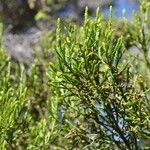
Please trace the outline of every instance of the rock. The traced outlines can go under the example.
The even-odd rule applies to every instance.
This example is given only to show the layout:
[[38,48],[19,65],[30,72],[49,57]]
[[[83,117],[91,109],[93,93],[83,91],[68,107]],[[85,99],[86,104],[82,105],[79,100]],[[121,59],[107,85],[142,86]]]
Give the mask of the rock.
[[26,30],[19,33],[16,33],[14,34],[10,32],[5,32],[4,34],[3,43],[4,47],[7,51],[10,56],[13,60],[23,64],[28,64],[32,62],[33,60],[34,55],[33,54],[34,51],[32,50],[36,49],[36,50],[39,54],[41,51],[39,44],[40,40],[40,37],[47,31],[42,31],[37,28],[33,27],[29,28],[26,29]]
[[1,17],[6,26],[3,39],[3,45],[6,50],[14,62],[25,64],[29,64],[33,61],[34,57],[34,48],[38,54],[38,55],[42,55],[42,51],[40,47],[40,37],[49,30],[47,29],[40,29],[37,22],[33,19],[38,11],[44,7],[44,5],[45,1],[41,0],[0,0],[0,19]]
[[87,5],[89,9],[92,10],[96,10],[97,7],[102,8],[106,7],[113,4],[113,0],[78,0],[77,3],[78,7],[82,9],[84,9]]

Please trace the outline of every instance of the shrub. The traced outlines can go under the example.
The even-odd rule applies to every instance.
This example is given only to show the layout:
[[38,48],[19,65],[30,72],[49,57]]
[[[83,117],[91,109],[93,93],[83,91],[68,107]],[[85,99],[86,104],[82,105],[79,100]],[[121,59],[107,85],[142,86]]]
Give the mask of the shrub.
[[[150,134],[149,129],[150,123],[149,118],[150,114],[149,109],[149,60],[148,53],[150,40],[149,37],[149,22],[148,18],[149,4],[147,1],[141,3],[141,14],[134,17],[133,21],[129,23],[124,19],[123,24],[125,28],[125,37],[121,36],[119,37],[115,36],[114,23],[112,17],[112,12],[110,12],[110,19],[106,21],[99,13],[99,9],[97,11],[95,19],[88,19],[88,11],[86,8],[84,24],[80,28],[72,25],[65,27],[63,35],[61,25],[59,18],[56,36],[57,36],[56,48],[57,62],[50,67],[49,76],[51,80],[50,84],[54,89],[52,90],[57,99],[61,114],[60,118],[62,125],[62,129],[67,133],[66,138],[68,142],[67,149],[123,149],[136,150],[148,145],[147,141],[149,140]],[[133,51],[137,46],[141,53],[135,60],[135,51],[130,56],[130,51]],[[131,43],[127,47],[128,39]],[[144,67],[144,72],[141,71]]]
[[[80,27],[75,25],[71,24],[66,27],[61,27],[61,21],[59,18],[56,34],[56,41],[52,43],[52,36],[50,32],[45,35],[41,41],[41,46],[44,50],[42,57],[35,56],[34,62],[30,65],[28,69],[24,68],[21,64],[16,64],[12,63],[2,47],[2,43],[0,41],[0,150],[11,149],[43,150],[52,149],[99,149],[103,150],[111,149],[132,150],[145,149],[149,149],[150,133],[150,95],[149,90],[150,86],[149,82],[150,68],[149,54],[150,34],[150,23],[148,19],[150,4],[147,0],[141,2],[141,9],[139,14],[135,14],[131,22],[128,22],[125,18],[119,22],[112,19],[112,8],[110,8],[110,17],[107,21],[99,12],[98,8],[96,12],[96,17],[92,19],[88,18],[88,9],[85,10],[84,22]],[[50,59],[51,49],[54,49],[55,59]],[[2,26],[0,23],[0,39],[2,39]]]
[[[17,71],[15,75],[11,75],[11,65],[10,60],[6,55],[3,49],[0,46],[0,78],[1,76],[0,81],[0,149],[6,149],[10,143],[13,143],[13,141],[16,137],[17,134],[21,132],[22,124],[25,122],[23,122],[26,117],[26,113],[24,109],[26,107],[27,99],[25,98],[27,89],[26,90],[25,84],[23,67],[21,67],[21,74],[19,75]],[[0,24],[0,33],[2,33],[2,24]],[[19,80],[18,79],[18,76],[20,76],[19,83],[15,81]],[[1,38],[1,34],[0,36]]]

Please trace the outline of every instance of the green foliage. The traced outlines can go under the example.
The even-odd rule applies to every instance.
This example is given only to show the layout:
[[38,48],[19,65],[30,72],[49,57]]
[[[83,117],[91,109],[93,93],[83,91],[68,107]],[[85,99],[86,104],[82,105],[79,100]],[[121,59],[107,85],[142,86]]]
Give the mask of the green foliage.
[[[29,68],[25,68],[20,64],[16,64],[12,63],[10,58],[6,54],[1,44],[0,51],[0,150],[11,149],[26,149],[30,150],[37,149],[43,149],[43,150],[47,149],[54,143],[57,136],[57,132],[56,120],[53,116],[53,113],[57,114],[56,113],[55,107],[50,107],[56,103],[49,101],[48,87],[46,83],[47,81],[46,75],[45,71],[47,62],[50,58],[45,56],[49,53],[45,50],[42,58],[39,60],[37,55],[33,64],[31,64]],[[43,38],[44,42],[40,46],[48,49],[47,45],[46,40],[50,41],[50,38],[44,40],[44,36]],[[0,24],[0,38],[2,41],[2,24]],[[51,34],[47,34],[45,37],[49,36]],[[45,61],[42,60],[45,59]]]
[[[25,98],[26,94],[26,87],[23,85],[25,85],[24,74],[23,68],[21,68],[19,83],[15,82],[17,79],[18,75],[11,75],[11,64],[9,59],[5,54],[3,49],[1,47],[0,50],[0,74],[0,78],[1,76],[0,83],[0,141],[1,149],[6,149],[8,143],[12,143],[17,133],[22,131],[21,130],[17,128],[20,127],[23,122],[22,122],[26,116],[25,114],[23,115],[22,115],[24,112],[23,108],[25,107],[27,102]],[[2,25],[0,25],[0,28],[2,34]]]
[[[0,149],[4,150],[9,149],[46,150],[78,149],[123,150],[128,150],[149,149],[150,133],[150,81],[149,77],[150,73],[149,48],[150,40],[150,22],[148,18],[150,9],[150,3],[146,0],[141,1],[141,10],[139,14],[134,14],[132,21],[128,22],[125,18],[119,22],[113,20],[112,15],[112,8],[110,8],[110,17],[107,21],[99,12],[99,9],[97,9],[95,18],[91,19],[88,16],[88,7],[85,11],[84,22],[80,27],[72,24],[62,27],[62,21],[58,18],[55,43],[51,31],[41,38],[41,43],[40,45],[43,50],[42,56],[35,55],[34,62],[27,68],[20,64],[13,64],[2,47],[2,43],[0,42]],[[2,40],[2,35],[3,29],[2,24],[0,24],[0,41]],[[55,53],[55,57],[51,56]]]
[[[129,51],[129,47],[126,47],[127,37],[123,37],[115,38],[114,36],[115,32],[113,27],[112,12],[110,8],[110,19],[106,22],[102,16],[98,14],[99,10],[97,10],[96,18],[92,20],[88,19],[88,11],[86,8],[84,24],[80,28],[71,25],[65,28],[64,34],[60,33],[62,32],[60,20],[58,20],[58,26],[56,35],[57,39],[56,45],[57,63],[52,67],[52,75],[50,71],[51,84],[54,88],[55,94],[59,98],[59,102],[62,107],[62,121],[64,125],[68,124],[67,131],[68,129],[68,148],[71,149],[118,149],[138,149],[142,146],[139,144],[145,136],[147,141],[149,140],[149,129],[150,123],[149,118],[150,114],[149,109],[149,99],[148,95],[149,89],[144,80],[140,79],[140,74],[134,74],[134,65],[132,57],[128,55]],[[149,23],[148,18],[148,3],[141,3],[141,16],[142,20],[139,20],[137,15],[135,18],[134,23],[128,24],[125,19],[124,23],[127,27],[126,32],[126,36],[131,36],[131,42],[136,42],[139,47],[140,44],[145,63],[140,67],[145,67],[145,69],[149,70],[148,54],[149,44],[149,34],[145,35],[148,30]],[[132,25],[136,25],[135,20],[138,20],[141,25],[139,28]],[[133,35],[129,33],[134,31],[136,35]],[[136,63],[141,62],[137,58]],[[134,27],[131,30],[128,26]],[[140,87],[142,83],[144,87]],[[140,33],[136,32],[137,29]]]

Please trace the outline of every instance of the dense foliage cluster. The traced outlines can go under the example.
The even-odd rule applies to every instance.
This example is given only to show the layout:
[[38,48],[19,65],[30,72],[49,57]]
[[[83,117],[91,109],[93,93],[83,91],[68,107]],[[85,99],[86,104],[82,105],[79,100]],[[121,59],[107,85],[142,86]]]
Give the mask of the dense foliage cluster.
[[[12,63],[3,48],[2,43],[0,43],[0,149],[4,150],[7,149],[14,150],[12,149],[43,150],[81,149],[120,150],[129,150],[150,149],[150,67],[149,53],[150,47],[150,22],[149,18],[150,4],[147,0],[141,0],[140,14],[134,14],[131,22],[128,22],[125,17],[119,22],[113,19],[112,14],[112,8],[110,8],[110,17],[107,21],[100,13],[99,9],[97,9],[95,18],[89,20],[88,13],[88,9],[85,10],[84,22],[80,27],[71,24],[63,28],[59,18],[56,33],[56,39],[53,43],[51,32],[47,33],[41,40],[41,46],[44,52],[43,57],[35,56],[34,62],[27,67],[22,64],[16,64]],[[54,58],[50,60],[45,57],[50,53],[54,53]],[[0,39],[2,40],[3,27],[0,23]]]

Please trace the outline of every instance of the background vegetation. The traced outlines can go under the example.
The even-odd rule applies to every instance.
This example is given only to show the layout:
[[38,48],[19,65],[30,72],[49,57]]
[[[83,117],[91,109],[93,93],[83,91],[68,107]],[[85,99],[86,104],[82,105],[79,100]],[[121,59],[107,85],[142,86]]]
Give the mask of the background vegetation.
[[[110,8],[110,15],[109,19],[105,19],[103,15],[99,13],[99,9],[97,9],[95,18],[91,19],[88,16],[88,7],[85,11],[83,24],[79,26],[72,24],[62,27],[63,22],[59,19],[57,23],[56,38],[53,42],[53,37],[51,32],[49,32],[41,38],[41,43],[40,45],[43,50],[42,58],[35,54],[34,61],[28,66],[18,63],[12,63],[0,42],[0,149],[4,150],[6,149],[11,150],[16,149],[20,150],[25,149],[29,150],[68,149],[86,149],[115,150],[119,149],[124,150],[129,150],[150,149],[150,69],[149,51],[150,45],[150,22],[149,18],[150,4],[149,0],[142,0],[140,3],[140,14],[134,14],[130,22],[124,17],[120,22],[113,19],[112,14],[112,8]],[[1,42],[3,37],[3,25],[0,23],[0,36]],[[54,53],[54,58],[47,57],[49,53]]]

